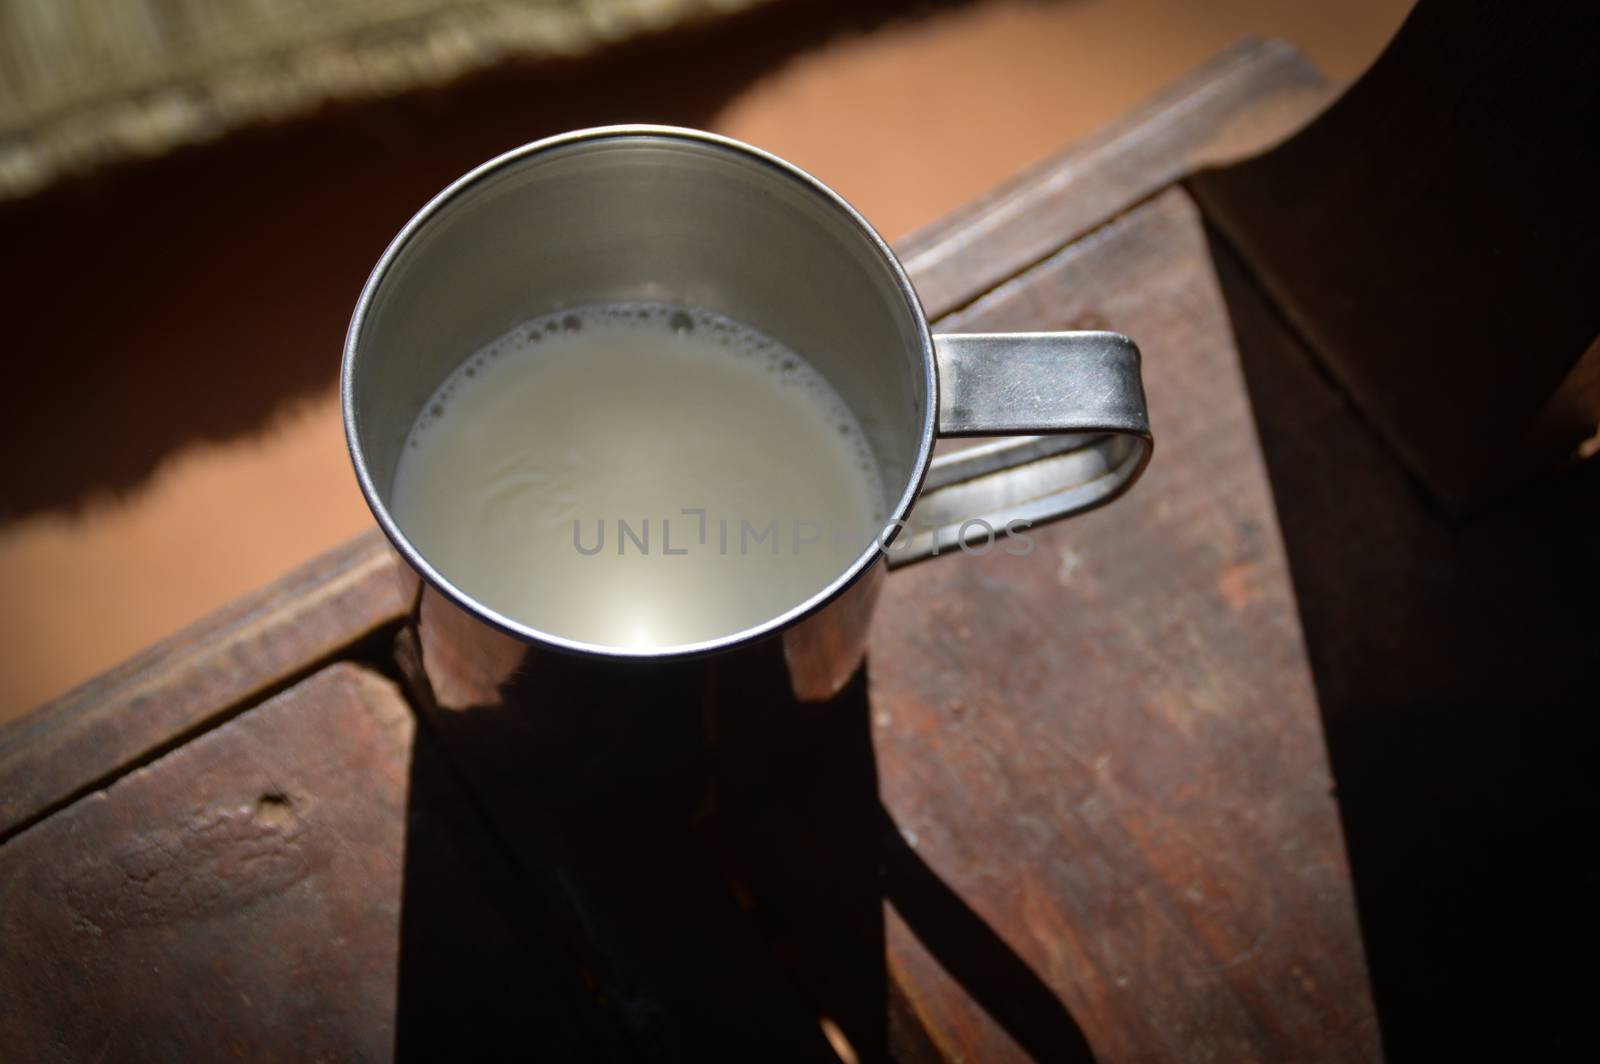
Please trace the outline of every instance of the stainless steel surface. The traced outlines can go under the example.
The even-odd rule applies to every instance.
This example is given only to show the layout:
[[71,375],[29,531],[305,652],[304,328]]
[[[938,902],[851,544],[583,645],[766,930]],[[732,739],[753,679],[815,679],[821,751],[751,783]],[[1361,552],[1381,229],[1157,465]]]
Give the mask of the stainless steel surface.
[[[1125,336],[1107,331],[1052,333],[939,335],[934,337],[939,379],[939,433],[943,436],[986,436],[1017,433],[1054,433],[994,442],[936,458],[925,480],[923,492],[888,556],[892,568],[962,547],[986,550],[1000,532],[1029,528],[1091,509],[1117,497],[1141,475],[1151,456],[1152,443],[1137,346]],[[1027,541],[1004,539],[1006,550],[1021,550]]]
[[1124,335],[1100,331],[1052,333],[937,335],[934,340],[939,377],[938,434],[956,436],[1102,431],[1149,437],[1149,424],[1140,375],[1140,356],[1137,346]]
[[877,541],[867,542],[839,576],[804,602],[756,627],[704,643],[648,650],[592,645],[533,628],[476,603],[417,551],[389,512],[388,499],[401,447],[421,406],[464,357],[532,316],[583,304],[646,301],[692,304],[742,320],[805,354],[851,406],[871,444],[886,486],[885,512],[895,520],[907,514],[931,454],[935,419],[932,341],[909,281],[882,239],[838,196],[803,172],[763,152],[705,132],[639,125],[579,131],[519,148],[471,172],[425,206],[387,249],[362,293],[346,339],[342,392],[347,437],[362,489],[378,521],[405,560],[458,606],[519,637],[563,649],[622,658],[658,658],[721,650],[779,630],[841,595],[881,554]]
[[[450,711],[505,705],[507,688],[538,689],[546,677],[568,673],[573,655],[557,653],[489,625],[430,585],[423,584],[412,624],[431,705]],[[751,663],[785,672],[789,690],[799,702],[825,702],[845,687],[864,657],[869,624],[888,568],[881,557],[845,592],[779,633],[742,643],[738,651],[670,663],[676,668],[700,666],[707,698],[716,697],[719,670],[745,668]],[[617,661],[616,668],[651,668],[655,665]]]
[[[428,203],[387,248],[360,296],[345,344],[341,391],[345,428],[358,480],[375,517],[404,560],[424,578],[418,620],[422,655],[445,703],[474,704],[548,649],[619,660],[659,661],[733,649],[758,651],[777,637],[797,696],[827,698],[847,680],[864,653],[867,625],[885,567],[883,547],[905,527],[907,544],[890,562],[932,555],[949,536],[971,539],[967,518],[1042,521],[1100,504],[1126,488],[1143,468],[1150,447],[1135,347],[1124,338],[1104,333],[942,337],[932,337],[909,279],[887,245],[847,203],[808,174],[766,153],[713,134],[667,127],[633,126],[585,130],[526,145],[477,168]],[[422,405],[463,358],[527,319],[571,306],[632,301],[692,304],[744,321],[805,354],[851,406],[871,444],[885,482],[886,527],[825,588],[762,624],[700,644],[643,649],[586,644],[497,613],[465,594],[415,548],[387,506],[401,447]],[[1057,433],[931,463],[934,434]],[[911,512],[931,464],[934,491]]]

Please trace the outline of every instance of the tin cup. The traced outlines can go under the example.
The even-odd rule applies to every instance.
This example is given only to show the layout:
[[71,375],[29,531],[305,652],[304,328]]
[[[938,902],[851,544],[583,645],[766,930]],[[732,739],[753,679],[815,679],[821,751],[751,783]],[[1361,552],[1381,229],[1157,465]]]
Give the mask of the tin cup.
[[[360,294],[344,345],[341,388],[343,418],[355,473],[376,521],[414,574],[421,664],[439,705],[493,705],[506,678],[552,652],[620,663],[656,663],[713,654],[772,653],[776,642],[797,699],[832,698],[860,664],[873,607],[886,570],[943,553],[988,546],[996,536],[1093,509],[1127,490],[1148,464],[1152,446],[1136,346],[1127,337],[1102,331],[949,335],[932,333],[911,282],[889,246],[842,197],[801,169],[759,149],[707,132],[653,125],[586,129],[531,143],[485,163],[446,188],[411,219],[385,251]],[[807,356],[850,407],[868,440],[893,503],[881,534],[808,598],[744,630],[692,645],[641,648],[586,644],[503,615],[466,593],[410,540],[389,509],[400,452],[423,405],[464,358],[530,318],[571,306],[634,302],[698,306],[750,325]],[[1005,437],[935,458],[936,438]]]

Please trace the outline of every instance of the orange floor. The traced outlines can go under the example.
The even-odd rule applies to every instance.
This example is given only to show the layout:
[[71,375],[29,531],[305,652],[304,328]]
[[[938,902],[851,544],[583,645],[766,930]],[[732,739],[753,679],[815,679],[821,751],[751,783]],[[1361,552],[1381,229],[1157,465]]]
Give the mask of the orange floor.
[[[737,30],[700,32],[678,55],[672,42],[657,42],[598,64],[573,63],[554,73],[517,75],[540,98],[527,109],[473,106],[498,91],[496,81],[435,103],[329,118],[340,134],[395,148],[395,158],[416,160],[381,184],[396,200],[381,210],[320,204],[330,218],[350,217],[350,252],[297,251],[296,216],[257,232],[213,234],[238,259],[260,254],[263,295],[192,308],[167,270],[144,277],[139,255],[114,241],[163,243],[163,217],[186,218],[183,195],[228,171],[190,158],[176,204],[139,200],[120,236],[86,237],[87,258],[74,259],[70,240],[49,289],[30,296],[35,316],[83,346],[106,348],[104,383],[123,425],[78,412],[70,402],[25,416],[27,431],[60,433],[59,473],[46,446],[36,455],[7,440],[12,456],[5,486],[11,520],[0,528],[0,647],[0,720],[17,715],[370,524],[347,466],[332,390],[343,316],[385,233],[447,175],[499,148],[566,126],[632,118],[703,124],[783,154],[834,184],[890,237],[905,234],[1109,119],[1244,35],[1280,36],[1297,44],[1334,78],[1353,78],[1377,54],[1409,9],[1408,0],[990,0],[972,4],[870,5],[889,12],[838,18],[816,33],[792,12],[764,13]],[[227,423],[227,402],[204,429],[184,432],[187,413],[209,400],[208,377],[227,372],[224,356],[250,359],[237,425]],[[472,109],[435,152],[417,152],[417,129],[454,128],[449,107]],[[56,214],[44,212],[26,235],[51,247]],[[12,363],[58,364],[45,343]],[[108,194],[93,192],[68,208],[80,219]],[[87,323],[49,318],[58,305],[88,317]],[[302,226],[325,234],[325,220],[301,210]],[[278,135],[260,148],[319,142]],[[195,313],[193,328],[177,329],[169,319]],[[121,315],[96,320],[102,302]],[[206,276],[182,281],[203,294]],[[180,369],[150,369],[169,356]],[[123,448],[140,452],[119,467]],[[706,92],[681,83],[704,78]]]

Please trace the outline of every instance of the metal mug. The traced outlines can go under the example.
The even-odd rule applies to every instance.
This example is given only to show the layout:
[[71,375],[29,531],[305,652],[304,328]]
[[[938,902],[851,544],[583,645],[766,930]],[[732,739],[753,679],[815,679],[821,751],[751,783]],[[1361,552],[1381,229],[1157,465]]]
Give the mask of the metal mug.
[[[356,304],[343,352],[341,399],[347,441],[361,489],[381,528],[419,581],[416,618],[421,664],[437,704],[449,707],[494,704],[506,679],[554,651],[610,662],[651,662],[779,648],[794,696],[805,702],[832,698],[864,656],[868,623],[886,569],[987,540],[999,529],[1035,525],[1100,506],[1123,492],[1143,473],[1152,445],[1135,344],[1110,332],[933,335],[909,278],[887,243],[842,197],[799,168],[752,146],[710,133],[655,125],[585,129],[532,143],[485,163],[442,191],[407,223],[380,258]],[[691,647],[629,648],[588,645],[531,627],[476,602],[416,548],[390,513],[388,500],[401,449],[423,404],[464,358],[529,318],[570,306],[628,302],[674,303],[701,307],[747,323],[807,356],[850,406],[868,437],[893,503],[884,532],[807,600],[746,630]],[[1012,437],[934,458],[936,437]]]

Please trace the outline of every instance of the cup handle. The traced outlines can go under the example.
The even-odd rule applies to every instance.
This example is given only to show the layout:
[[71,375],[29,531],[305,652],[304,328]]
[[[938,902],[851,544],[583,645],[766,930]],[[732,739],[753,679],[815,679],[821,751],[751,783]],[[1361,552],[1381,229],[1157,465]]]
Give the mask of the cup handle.
[[1124,335],[1099,331],[1081,332],[935,335],[934,342],[939,379],[938,434],[946,437],[1011,436],[935,458],[905,526],[886,552],[890,567],[896,567],[965,546],[976,548],[1002,540],[1006,533],[1081,513],[1115,499],[1137,480],[1150,460],[1152,442],[1137,346]]

